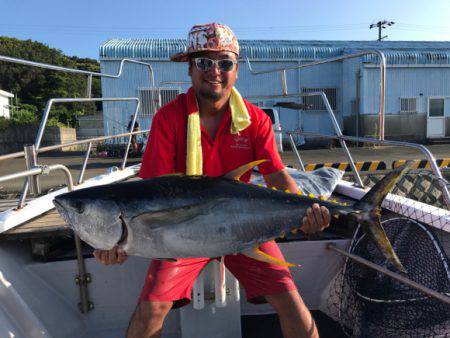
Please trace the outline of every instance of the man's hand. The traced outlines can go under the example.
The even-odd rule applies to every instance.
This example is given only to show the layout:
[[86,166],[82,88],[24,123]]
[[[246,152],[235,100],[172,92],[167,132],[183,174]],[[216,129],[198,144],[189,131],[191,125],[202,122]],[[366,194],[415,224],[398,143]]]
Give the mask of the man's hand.
[[329,226],[331,218],[328,209],[323,206],[321,207],[316,203],[312,205],[312,208],[307,208],[307,214],[302,220],[302,224],[300,228],[304,233],[309,234],[317,233],[322,231]]
[[103,264],[107,265],[118,264],[122,264],[127,258],[127,256],[125,252],[120,248],[116,246],[110,250],[97,250],[99,249],[94,250],[93,254],[97,261]]

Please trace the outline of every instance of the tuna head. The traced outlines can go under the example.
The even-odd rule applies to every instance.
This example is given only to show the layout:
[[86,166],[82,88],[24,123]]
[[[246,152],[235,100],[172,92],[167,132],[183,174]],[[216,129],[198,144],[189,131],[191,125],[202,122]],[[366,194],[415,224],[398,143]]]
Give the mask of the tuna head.
[[121,213],[119,206],[112,200],[105,198],[91,198],[84,196],[77,191],[57,196],[53,201],[56,208],[59,213],[81,239],[96,249],[108,250],[114,247],[121,239],[123,232]]

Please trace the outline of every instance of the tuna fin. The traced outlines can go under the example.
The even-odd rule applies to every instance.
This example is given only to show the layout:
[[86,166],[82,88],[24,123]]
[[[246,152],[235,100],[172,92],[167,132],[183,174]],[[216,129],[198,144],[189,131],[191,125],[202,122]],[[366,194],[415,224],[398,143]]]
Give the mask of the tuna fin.
[[380,223],[379,219],[377,220],[370,219],[361,221],[361,225],[363,228],[365,233],[373,240],[380,251],[384,256],[402,272],[406,272],[406,270],[399,259],[391,245],[389,240],[383,228]]
[[365,233],[371,238],[384,256],[402,272],[407,272],[406,271],[395,252],[380,223],[380,214],[381,204],[386,196],[392,189],[398,180],[402,177],[412,164],[412,161],[408,161],[406,164],[393,170],[377,183],[375,185],[362,199],[354,204],[354,208],[358,211],[351,213],[353,219],[361,224]]
[[269,161],[266,159],[261,160],[253,161],[247,164],[241,166],[224,175],[224,177],[230,179],[239,180],[241,176],[254,167],[259,165],[260,164]]
[[389,173],[381,180],[374,185],[365,195],[362,199],[354,204],[354,207],[358,209],[367,210],[368,208],[372,209],[376,207],[380,207],[382,202],[388,193],[392,190],[396,183],[406,172],[409,168],[413,162],[409,160],[406,164],[393,170]]
[[130,222],[138,222],[152,227],[153,228],[170,224],[177,224],[192,219],[197,216],[206,214],[210,213],[212,208],[223,202],[226,199],[216,199],[208,202],[207,203],[195,204],[179,208],[173,208],[150,212],[143,213],[132,218]]
[[258,261],[264,262],[280,266],[296,267],[300,265],[296,264],[295,264],[284,261],[274,257],[262,251],[258,248],[253,248],[255,249],[251,249],[240,252],[242,254],[250,258],[252,258]]

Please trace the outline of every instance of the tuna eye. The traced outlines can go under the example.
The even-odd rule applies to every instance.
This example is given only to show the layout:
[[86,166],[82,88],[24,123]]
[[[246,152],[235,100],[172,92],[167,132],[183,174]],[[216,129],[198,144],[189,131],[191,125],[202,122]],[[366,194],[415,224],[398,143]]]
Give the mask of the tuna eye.
[[84,204],[80,201],[74,201],[72,205],[72,206],[75,210],[76,212],[81,214],[82,213],[83,213],[85,209]]

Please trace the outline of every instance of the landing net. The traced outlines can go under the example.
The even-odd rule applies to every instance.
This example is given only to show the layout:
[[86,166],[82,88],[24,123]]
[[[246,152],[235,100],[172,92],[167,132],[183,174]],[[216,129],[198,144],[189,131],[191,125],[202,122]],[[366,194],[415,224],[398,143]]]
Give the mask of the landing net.
[[[333,317],[339,321],[345,333],[352,337],[450,337],[450,306],[375,270],[348,259],[341,273],[335,280],[328,303],[328,309]],[[448,226],[448,218],[443,217],[432,226],[420,221],[423,217],[430,218],[427,207],[419,208],[402,210],[403,216],[394,215],[391,211],[387,213],[389,219],[382,223],[388,237],[407,272],[404,276],[426,287],[450,297],[450,264],[448,256],[450,233],[443,229]],[[400,181],[393,193],[417,200],[434,198],[433,203],[445,210],[441,194],[433,191],[433,178],[423,181],[423,175],[412,177],[408,175],[404,180]],[[393,266],[389,264],[370,239],[358,229],[351,247],[352,253],[393,271],[399,273]]]

